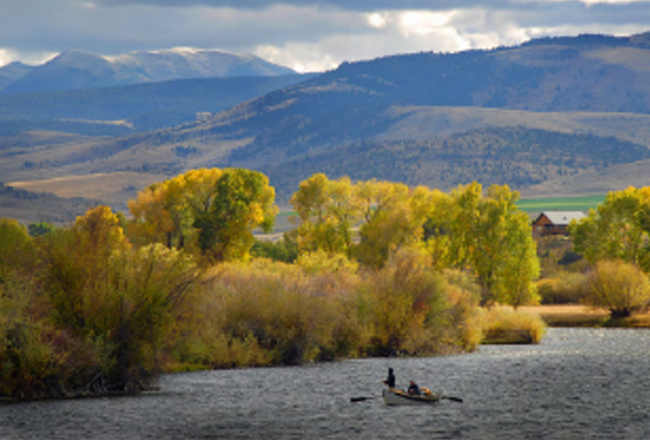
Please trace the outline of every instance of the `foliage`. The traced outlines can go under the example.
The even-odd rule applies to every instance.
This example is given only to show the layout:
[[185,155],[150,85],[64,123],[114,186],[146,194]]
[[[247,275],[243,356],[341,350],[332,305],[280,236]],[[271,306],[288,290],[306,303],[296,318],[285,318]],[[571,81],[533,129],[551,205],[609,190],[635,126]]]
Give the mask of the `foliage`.
[[335,181],[331,181],[323,174],[319,173],[300,183],[300,187],[290,200],[299,220],[293,219],[294,223],[299,221],[298,229],[298,245],[299,251],[310,251],[321,249],[329,254],[342,253],[350,256],[352,243],[352,229],[360,219],[361,209],[355,197],[350,179],[345,177]]
[[583,255],[588,262],[592,265],[603,259],[620,259],[627,262],[640,265],[646,272],[650,270],[650,228],[644,224],[642,214],[650,205],[650,187],[639,189],[631,187],[625,190],[607,193],[605,201],[594,210],[589,211],[588,216],[578,221],[573,221],[569,226],[569,232],[575,247],[575,251]]
[[506,307],[494,307],[484,310],[483,325],[483,332],[487,335],[490,333],[497,334],[512,331],[518,332],[523,331],[531,338],[533,343],[539,343],[545,334],[546,329],[546,325],[539,315],[531,313],[516,310]]
[[482,288],[482,299],[484,303],[495,302],[517,306],[533,303],[537,300],[533,281],[539,274],[539,264],[529,222],[528,216],[517,208],[515,204],[519,193],[511,191],[507,186],[491,186],[484,197],[481,185],[475,182],[469,185],[461,186],[451,192],[449,198],[440,196],[436,198],[424,227],[427,247],[441,267],[452,267],[473,272]]
[[183,248],[190,244],[195,238],[194,223],[198,217],[209,210],[214,196],[214,186],[223,173],[218,168],[192,170],[168,180],[152,184],[144,190],[138,193],[137,199],[129,201],[128,206],[136,222],[136,227],[131,236],[147,243],[163,242],[169,247],[176,247]]
[[199,249],[208,257],[216,261],[237,258],[246,258],[254,242],[252,230],[258,227],[265,231],[271,230],[277,209],[274,204],[274,189],[268,185],[268,178],[261,173],[240,169],[229,169],[221,170],[215,168],[192,170],[168,180],[151,185],[139,194],[136,200],[131,200],[128,204],[135,221],[129,235],[133,241],[141,243],[165,243],[167,247]]
[[43,235],[53,230],[54,226],[51,224],[43,222],[37,223],[30,223],[28,226],[29,235],[35,237],[33,236],[38,236]]
[[431,269],[428,256],[421,250],[404,248],[393,255],[382,269],[368,273],[365,279],[366,294],[371,300],[371,321],[373,330],[371,340],[370,353],[374,355],[397,355],[401,354],[418,355],[433,354],[460,348],[471,350],[479,342],[471,336],[476,336],[471,327],[478,300],[475,289],[468,289],[460,283],[452,281],[456,275],[444,275]]
[[482,341],[481,299],[518,306],[535,300],[534,280],[538,267],[527,218],[515,205],[518,195],[505,186],[491,186],[485,194],[476,182],[447,194],[422,187],[411,188],[392,182],[335,180],[317,174],[303,184],[294,197],[300,225],[277,243],[255,243],[252,230],[270,228],[276,210],[273,190],[262,173],[238,169],[193,171],[150,186],[129,204],[135,219],[129,221],[103,205],[90,210],[72,225],[32,238],[18,222],[0,219],[0,397],[26,398],[133,392],[146,387],[159,371],[265,365],[282,365],[359,356],[427,355],[471,351]]
[[236,259],[246,259],[254,241],[252,230],[258,227],[264,232],[268,232],[272,229],[277,209],[274,203],[275,192],[273,188],[269,186],[267,177],[258,172],[241,169],[225,169],[216,182],[210,208],[197,216],[194,225],[199,231],[198,242],[201,250],[215,261],[226,261]]
[[645,310],[650,302],[650,282],[645,274],[634,264],[618,260],[599,260],[589,275],[587,294],[585,298],[586,303],[596,307],[604,307],[609,309],[613,318],[625,318],[635,311]]
[[254,257],[269,258],[276,261],[280,261],[288,263],[293,263],[298,257],[298,249],[296,240],[293,238],[293,234],[289,232],[285,232],[280,240],[274,241],[261,240],[256,239],[251,249],[251,255]]
[[59,371],[60,386],[66,389],[65,393],[108,392],[113,391],[128,392],[140,389],[157,370],[161,354],[175,324],[174,313],[195,284],[197,273],[189,257],[157,244],[142,248],[132,248],[123,234],[118,218],[107,207],[99,206],[78,219],[73,228],[66,230],[58,230],[43,237],[42,256],[44,267],[41,275],[44,298],[50,311],[52,325],[61,333],[60,356],[72,356],[74,361],[65,365],[66,371]]
[[578,272],[573,272],[559,271],[554,277],[541,279],[536,283],[539,296],[542,304],[578,304],[582,302],[585,295],[586,281],[586,275]]
[[355,250],[355,254],[366,266],[381,268],[391,252],[404,247],[409,247],[420,241],[423,231],[423,225],[429,212],[432,199],[432,193],[424,187],[409,189],[406,185],[397,183],[371,181],[360,184],[360,194],[363,198],[365,207],[364,217],[366,221],[359,228],[360,243]]

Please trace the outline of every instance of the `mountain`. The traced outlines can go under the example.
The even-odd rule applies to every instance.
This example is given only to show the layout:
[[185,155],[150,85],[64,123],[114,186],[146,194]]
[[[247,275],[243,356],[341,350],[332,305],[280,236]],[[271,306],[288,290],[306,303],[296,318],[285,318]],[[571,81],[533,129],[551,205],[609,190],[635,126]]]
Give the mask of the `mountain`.
[[[301,180],[316,172],[326,172],[330,178],[385,179],[447,190],[476,179],[483,184],[507,184],[527,196],[597,194],[626,187],[650,185],[648,146],[650,142],[650,33],[623,37],[591,35],[533,40],[518,46],[453,53],[416,53],[343,64],[331,71],[231,107],[207,119],[180,126],[118,138],[89,138],[81,142],[64,142],[55,147],[39,141],[11,140],[11,148],[0,149],[0,173],[10,182],[66,176],[108,175],[119,172],[122,183],[129,185],[127,176],[145,176],[159,180],[196,167],[244,167],[266,172],[276,189],[280,203],[286,203]],[[113,192],[104,197],[116,201],[121,194]]]
[[247,76],[270,76],[296,74],[292,69],[273,64],[255,56],[234,54],[223,51],[183,48],[147,52],[136,52],[112,57],[108,57],[78,50],[70,50],[63,52],[46,63],[35,67],[29,72],[3,87],[0,93],[7,94],[27,93],[59,90],[84,89],[121,85],[163,81],[174,79]]
[[68,90],[34,93],[0,95],[0,134],[14,134],[37,129],[85,134],[127,135],[134,132],[160,129],[197,120],[197,114],[203,118],[248,100],[262,96],[272,91],[312,78],[313,74],[274,76],[185,79],[124,86],[118,86],[79,90]]
[[18,62],[13,62],[0,68],[0,90],[24,76],[30,72],[34,69],[34,67]]

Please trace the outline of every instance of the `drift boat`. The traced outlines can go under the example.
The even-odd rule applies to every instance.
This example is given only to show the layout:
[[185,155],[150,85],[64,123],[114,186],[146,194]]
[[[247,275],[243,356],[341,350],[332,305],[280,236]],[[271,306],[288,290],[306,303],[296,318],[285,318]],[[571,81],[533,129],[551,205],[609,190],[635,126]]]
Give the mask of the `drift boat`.
[[434,393],[426,393],[419,395],[410,395],[400,389],[394,388],[383,389],[382,394],[383,398],[386,405],[415,405],[428,404],[430,405],[439,402],[444,396]]

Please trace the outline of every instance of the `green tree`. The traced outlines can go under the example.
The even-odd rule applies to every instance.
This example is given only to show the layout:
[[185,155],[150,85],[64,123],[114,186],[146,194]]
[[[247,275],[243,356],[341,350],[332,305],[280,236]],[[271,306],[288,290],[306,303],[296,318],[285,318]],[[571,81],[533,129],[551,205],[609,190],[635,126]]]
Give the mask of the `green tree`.
[[643,266],[647,272],[650,268],[644,263],[648,259],[640,257],[647,255],[648,249],[649,232],[643,214],[650,204],[650,191],[646,189],[639,190],[634,188],[629,188],[622,191],[617,191],[608,193],[603,203],[595,209],[590,210],[586,217],[578,221],[573,221],[569,226],[569,232],[574,244],[574,250],[583,255],[588,262],[592,265],[603,259],[618,259],[631,263]]
[[254,242],[253,229],[260,227],[264,232],[268,232],[272,229],[278,209],[274,204],[275,190],[269,186],[268,178],[261,173],[243,169],[225,169],[217,181],[209,210],[203,213],[197,217],[194,224],[199,231],[198,239],[201,250],[215,261],[221,261],[248,258],[250,250]]

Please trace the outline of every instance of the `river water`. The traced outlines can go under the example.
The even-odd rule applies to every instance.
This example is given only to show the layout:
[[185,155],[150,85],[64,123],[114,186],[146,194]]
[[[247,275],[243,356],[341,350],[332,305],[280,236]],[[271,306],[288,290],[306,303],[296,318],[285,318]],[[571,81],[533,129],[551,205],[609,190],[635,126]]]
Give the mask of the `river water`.
[[[139,396],[0,404],[0,438],[7,439],[514,439],[650,439],[650,330],[596,329],[562,329],[552,328],[540,345],[481,346],[478,352],[466,355],[410,359],[363,359],[296,367],[227,370],[165,375],[159,381],[159,390]],[[388,366],[394,368],[399,386],[406,386],[410,378],[425,386],[464,399],[463,403],[445,400],[434,406],[388,407],[378,398],[352,403],[351,397],[379,397]]]

